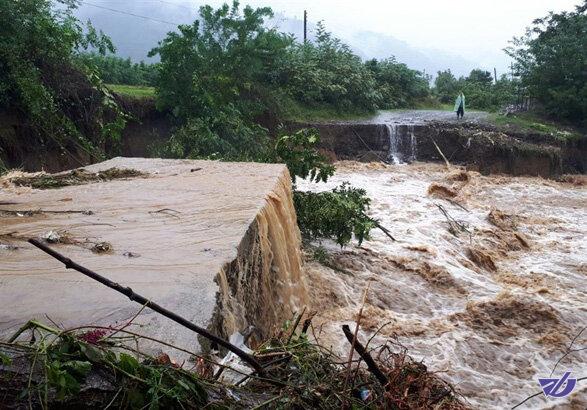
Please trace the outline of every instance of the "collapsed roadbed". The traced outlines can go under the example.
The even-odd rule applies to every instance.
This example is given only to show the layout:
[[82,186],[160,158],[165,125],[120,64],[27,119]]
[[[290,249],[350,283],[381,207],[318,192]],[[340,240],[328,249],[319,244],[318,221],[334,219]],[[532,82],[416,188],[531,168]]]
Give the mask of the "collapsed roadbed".
[[451,122],[431,121],[416,123],[382,123],[369,121],[357,122],[304,123],[292,124],[293,129],[312,127],[319,129],[322,141],[322,149],[334,160],[358,160],[364,162],[378,161],[391,162],[398,159],[404,162],[416,161],[443,161],[442,154],[452,163],[466,165],[468,169],[478,171],[485,175],[498,173],[555,178],[566,173],[587,173],[587,137],[564,139],[538,133],[508,132],[486,124],[475,122]]
[[[67,327],[89,324],[109,326],[128,321],[140,309],[120,295],[64,267],[25,241],[30,238],[40,238],[68,257],[139,293],[224,338],[253,326],[259,337],[266,337],[306,303],[306,294],[301,274],[300,237],[292,201],[290,176],[284,165],[229,163],[131,158],[116,158],[81,170],[56,175],[38,174],[29,175],[9,174],[3,177],[5,189],[0,190],[0,281],[0,298],[5,306],[12,306],[0,313],[1,332],[5,336],[30,319],[43,319],[46,315]],[[152,336],[168,342],[175,342],[192,351],[207,351],[212,347],[204,340],[198,340],[190,330],[184,329],[146,309],[133,321]]]

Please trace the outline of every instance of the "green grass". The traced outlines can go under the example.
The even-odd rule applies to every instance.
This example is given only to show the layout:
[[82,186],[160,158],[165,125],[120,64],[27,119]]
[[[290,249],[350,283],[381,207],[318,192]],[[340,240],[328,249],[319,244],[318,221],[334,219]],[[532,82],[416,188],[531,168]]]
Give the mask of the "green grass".
[[579,138],[582,134],[575,128],[545,119],[534,113],[519,113],[507,116],[496,113],[490,114],[487,120],[492,124],[501,128],[512,129],[525,132],[532,132],[550,135],[559,139],[564,139]]
[[121,95],[128,96],[136,98],[153,98],[155,95],[155,87],[145,86],[122,85],[120,84],[107,84],[107,87],[114,92]]
[[340,111],[328,106],[305,106],[292,100],[286,100],[282,102],[285,106],[284,115],[287,120],[298,122],[313,121],[319,122],[330,121],[357,120],[370,118],[376,114],[375,112],[355,111]]

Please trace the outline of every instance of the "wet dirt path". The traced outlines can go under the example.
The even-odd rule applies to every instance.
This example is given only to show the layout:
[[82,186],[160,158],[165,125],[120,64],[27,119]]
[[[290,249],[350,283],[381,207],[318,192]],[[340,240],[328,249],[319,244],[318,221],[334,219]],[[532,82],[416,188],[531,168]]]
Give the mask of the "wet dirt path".
[[[366,340],[379,330],[374,343],[394,338],[409,350],[409,354],[452,383],[474,408],[510,408],[540,389],[536,378],[548,376],[573,339],[587,323],[587,189],[582,178],[574,184],[534,178],[495,176],[487,177],[434,164],[416,163],[409,165],[362,164],[348,162],[337,164],[337,174],[326,184],[299,183],[298,189],[319,190],[329,189],[345,181],[365,189],[373,200],[370,213],[392,232],[399,242],[392,242],[380,232],[374,231],[372,240],[359,247],[351,246],[342,250],[332,243],[321,244],[330,252],[335,270],[314,262],[307,263],[307,275],[317,316],[315,320],[321,343],[348,354],[339,326],[355,321],[363,292],[369,283],[370,290],[361,323],[361,339]],[[547,408],[564,403],[561,408],[584,409],[587,405],[587,383],[581,382],[571,397],[559,402],[538,397],[519,408]],[[566,370],[572,371],[574,377],[587,377],[587,350],[568,355],[557,367],[554,375],[558,377]],[[574,348],[587,347],[586,331],[574,341]]]
[[[356,123],[387,124],[391,123],[404,124],[425,124],[431,122],[455,123],[459,122],[470,122],[475,123],[484,122],[488,117],[488,113],[481,111],[467,111],[463,119],[458,121],[455,111],[447,110],[388,110],[386,111],[379,111],[374,116],[360,120],[352,120],[347,122]],[[342,121],[344,124],[346,121]]]

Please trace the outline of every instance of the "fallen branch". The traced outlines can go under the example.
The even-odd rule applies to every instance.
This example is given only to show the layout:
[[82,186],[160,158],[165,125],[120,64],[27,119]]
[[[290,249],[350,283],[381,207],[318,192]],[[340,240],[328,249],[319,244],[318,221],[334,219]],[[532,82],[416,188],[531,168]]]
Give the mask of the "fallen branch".
[[450,215],[443,206],[439,204],[435,204],[443,214],[447,220],[449,225],[449,229],[448,229],[450,233],[457,237],[459,232],[464,232],[468,233],[471,241],[472,236],[471,232],[466,225],[466,222],[458,221],[451,216]]
[[434,139],[431,138],[432,141],[437,150],[445,162],[447,168],[448,170],[451,166],[450,162],[448,160],[441,150],[437,144]]
[[4,214],[18,216],[31,216],[41,214],[77,214],[90,215],[94,215],[94,212],[90,210],[45,210],[41,209],[33,210],[4,210],[0,210],[0,214]]
[[397,241],[391,234],[389,230],[381,225],[377,220],[373,219],[371,219],[371,220],[377,228],[378,228],[387,236],[393,241]]
[[347,339],[354,349],[361,357],[364,360],[372,374],[376,377],[380,384],[383,386],[387,385],[388,381],[387,377],[383,373],[379,368],[371,356],[366,350],[364,346],[355,338],[355,334],[351,331],[348,325],[343,325],[342,329]]
[[253,357],[236,346],[213,334],[195,324],[180,316],[149,300],[143,296],[135,293],[130,287],[124,287],[74,262],[70,259],[65,257],[39,241],[34,239],[30,239],[27,241],[64,264],[67,269],[73,269],[128,297],[129,299],[147,307],[162,315],[191,330],[234,353],[244,361],[251,365],[260,376],[264,376],[264,371],[262,367]]
[[[363,309],[365,305],[370,287],[371,282],[369,280],[365,289],[362,300],[362,303],[357,316],[356,324],[354,333],[350,333],[350,329],[347,324],[348,336],[346,332],[347,338],[351,344],[351,348],[349,354],[347,365],[347,369],[343,391],[345,391],[350,378],[351,368],[353,357],[353,351],[356,347],[356,343],[358,343],[358,333],[362,317]],[[346,402],[343,402],[343,407],[346,408]],[[343,331],[345,330],[343,325]],[[349,335],[351,336],[349,339]]]

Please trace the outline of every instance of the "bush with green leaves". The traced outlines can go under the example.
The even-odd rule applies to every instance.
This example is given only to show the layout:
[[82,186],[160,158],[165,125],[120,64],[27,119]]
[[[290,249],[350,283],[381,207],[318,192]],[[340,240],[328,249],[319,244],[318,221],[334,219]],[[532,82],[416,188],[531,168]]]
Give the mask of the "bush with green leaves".
[[214,118],[228,106],[231,106],[231,115],[239,112],[243,120],[250,121],[265,111],[263,96],[267,91],[267,84],[271,83],[271,76],[279,60],[285,55],[287,48],[293,41],[291,37],[275,30],[266,28],[265,20],[273,16],[271,8],[260,8],[254,9],[248,6],[241,10],[237,1],[230,6],[226,4],[215,10],[209,6],[200,7],[200,18],[190,25],[180,25],[177,32],[170,32],[149,55],[160,55],[160,70],[156,85],[160,105],[172,112],[175,117],[181,121],[197,118]]
[[284,86],[295,100],[301,103],[316,106],[325,105],[330,106],[342,111],[368,112],[377,109],[380,98],[374,77],[362,62],[361,58],[352,52],[350,48],[340,40],[327,31],[321,22],[317,25],[315,41],[291,45],[285,59],[281,60],[283,64],[278,67],[277,77],[280,84]]
[[310,181],[319,182],[326,182],[329,177],[333,175],[335,170],[334,166],[328,163],[326,157],[317,151],[317,147],[320,141],[320,137],[318,131],[314,129],[301,129],[290,135],[284,135],[278,138],[275,147],[275,153],[279,162],[283,162],[287,165],[293,182],[295,183],[297,176],[305,179],[309,177]]
[[312,182],[326,182],[335,172],[334,166],[328,163],[326,158],[316,150],[320,139],[316,129],[302,129],[290,135],[283,135],[277,141],[275,148],[275,157],[277,161],[283,162],[287,165],[294,184],[294,203],[296,211],[298,224],[302,233],[310,239],[325,238],[333,239],[341,246],[347,245],[354,235],[360,244],[363,240],[368,239],[370,231],[377,223],[366,215],[370,201],[364,190],[351,187],[347,182],[331,191],[319,193],[299,191],[295,190],[296,177],[307,179]]
[[393,57],[380,61],[373,59],[366,62],[365,65],[372,74],[376,83],[376,89],[379,95],[378,108],[387,109],[404,108],[414,106],[418,101],[428,96],[430,90],[429,83],[430,79],[419,71],[408,68],[405,64],[399,63]]
[[495,83],[491,73],[480,69],[475,69],[470,72],[469,76],[465,77],[456,78],[450,70],[442,71],[438,72],[435,82],[434,92],[441,103],[452,104],[460,92],[463,92],[466,98],[466,105],[468,109],[473,109],[494,111],[514,102],[517,83],[505,74]]
[[125,118],[97,76],[86,66],[77,62],[76,57],[79,51],[91,47],[101,53],[114,50],[112,43],[103,33],[96,31],[90,23],[83,25],[74,16],[77,0],[56,0],[57,6],[48,0],[24,0],[18,1],[2,0],[0,10],[0,112],[7,112],[18,117],[26,127],[32,129],[35,140],[30,143],[46,146],[56,145],[62,148],[73,143],[86,151],[95,154],[104,148],[108,138],[119,137]]
[[342,247],[349,243],[354,236],[360,245],[365,240],[369,239],[370,230],[376,227],[376,222],[366,214],[370,204],[370,200],[366,195],[366,190],[352,187],[348,183],[344,183],[332,191],[318,192],[304,192],[298,191],[294,192],[294,203],[301,232],[306,236],[313,239],[320,238],[332,238]]
[[268,134],[266,129],[254,123],[243,120],[239,112],[233,106],[227,106],[221,111],[210,117],[197,117],[189,120],[175,131],[168,141],[154,148],[154,155],[165,158],[216,159],[239,161],[248,161],[269,162],[274,158],[271,149]]

